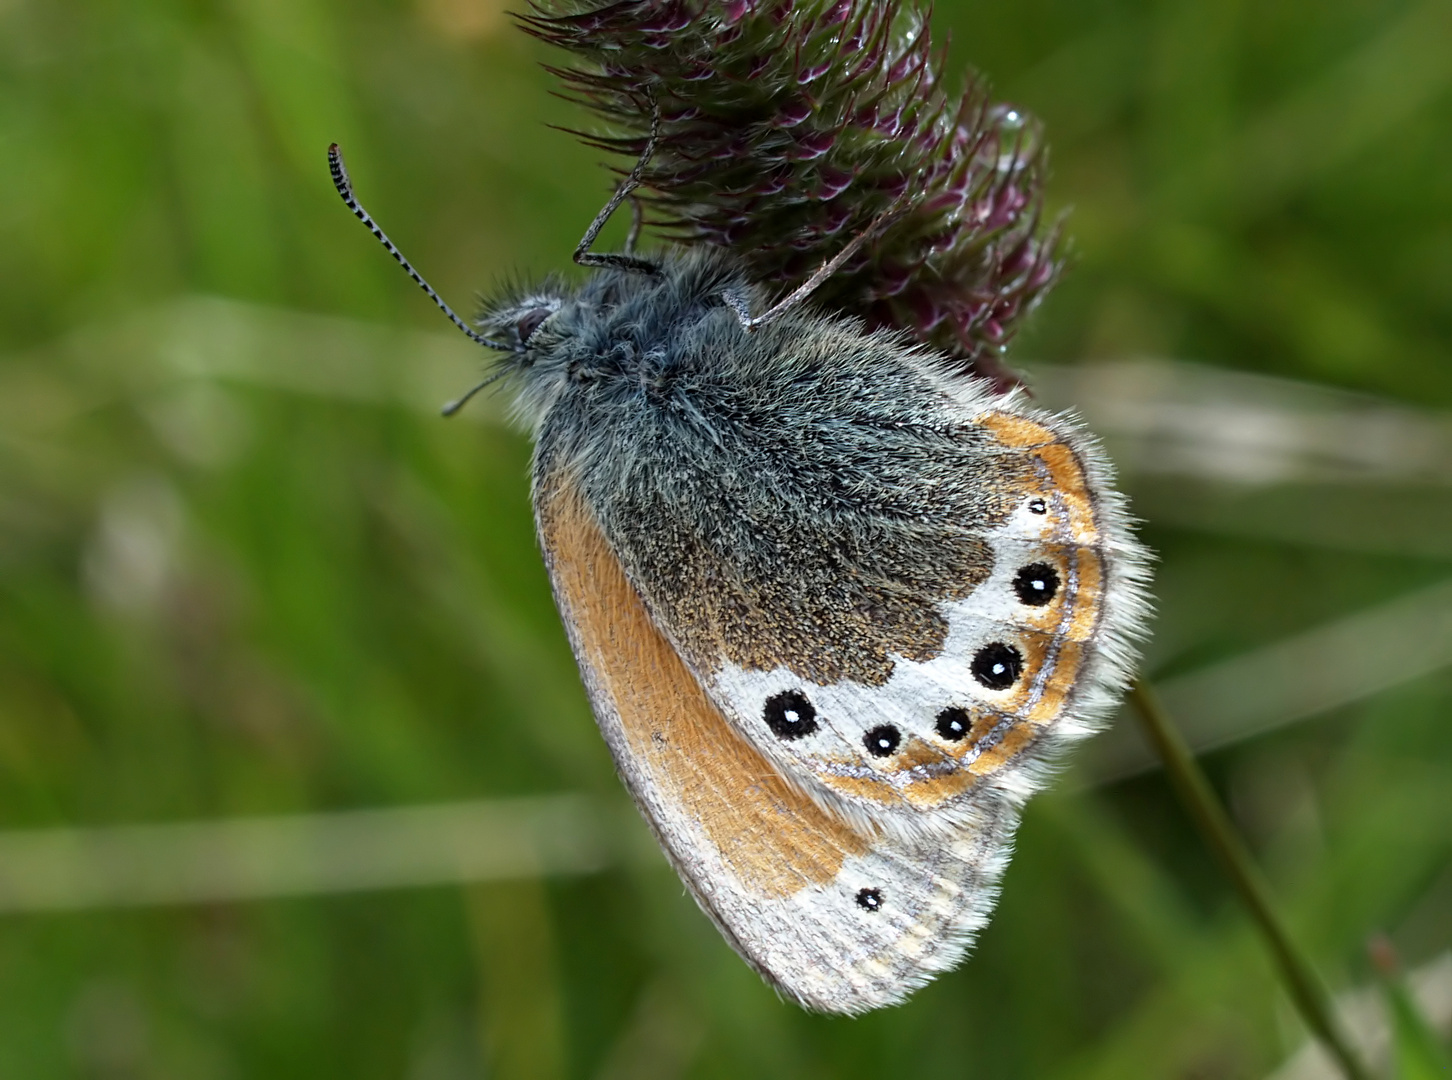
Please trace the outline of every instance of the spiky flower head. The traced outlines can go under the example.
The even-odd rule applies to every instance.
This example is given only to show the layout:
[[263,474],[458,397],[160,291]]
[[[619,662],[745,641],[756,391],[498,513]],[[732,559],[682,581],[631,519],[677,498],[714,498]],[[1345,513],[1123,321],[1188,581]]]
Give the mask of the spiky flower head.
[[993,101],[983,80],[971,74],[956,96],[941,86],[942,50],[933,50],[926,14],[907,0],[629,0],[593,7],[566,0],[541,0],[520,20],[527,31],[572,53],[574,64],[554,70],[572,96],[607,119],[612,133],[582,136],[594,145],[636,158],[643,149],[656,108],[661,120],[660,143],[643,182],[652,221],[680,243],[717,245],[735,252],[758,281],[793,289],[855,237],[879,223],[868,243],[815,294],[814,301],[864,317],[870,325],[898,327],[956,359],[966,369],[1012,383],[998,359],[1022,317],[1058,277],[1058,230],[1041,226],[1044,154],[1037,124],[1019,109]]

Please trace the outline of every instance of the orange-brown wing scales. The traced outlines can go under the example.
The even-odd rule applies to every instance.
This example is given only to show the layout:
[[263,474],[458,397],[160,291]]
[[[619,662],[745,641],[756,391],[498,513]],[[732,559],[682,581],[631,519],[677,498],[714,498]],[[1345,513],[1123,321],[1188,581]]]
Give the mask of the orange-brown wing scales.
[[832,880],[846,855],[865,852],[868,841],[786,782],[770,763],[722,717],[677,655],[651,623],[599,529],[568,482],[562,480],[538,498],[540,526],[559,603],[566,610],[579,660],[614,706],[622,749],[637,775],[623,775],[638,800],[647,792],[697,825],[743,884],[763,896],[787,896],[806,886]]
[[982,415],[976,421],[992,433],[997,443],[1007,451],[1030,456],[1037,484],[1026,485],[1025,498],[1036,495],[1048,501],[1056,534],[1069,542],[1082,546],[1095,546],[1101,539],[1095,503],[1083,464],[1077,451],[1049,427],[1028,417],[997,411]]

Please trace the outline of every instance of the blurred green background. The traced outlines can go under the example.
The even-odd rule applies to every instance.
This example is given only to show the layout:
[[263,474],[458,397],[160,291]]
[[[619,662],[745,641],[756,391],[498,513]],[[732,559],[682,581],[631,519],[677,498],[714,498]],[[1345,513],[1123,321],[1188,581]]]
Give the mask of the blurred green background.
[[[329,186],[324,148],[343,144],[360,197],[445,296],[467,309],[471,290],[561,267],[609,188],[596,155],[545,124],[581,125],[495,0],[0,0],[0,1076],[129,1078],[984,1077],[1237,1077],[1326,1075],[1296,1056],[1305,1038],[1248,926],[1125,718],[1028,810],[998,912],[971,961],[898,1008],[853,1021],[808,1016],[778,1001],[717,937],[634,820],[590,717],[535,548],[527,494],[528,446],[492,399],[445,423],[435,409],[473,379],[481,363],[347,212]],[[1005,96],[1042,116],[1054,155],[1050,202],[1070,209],[1075,265],[1015,347],[1045,401],[1078,407],[1105,437],[1157,553],[1159,614],[1147,659],[1266,870],[1291,926],[1339,995],[1375,1029],[1365,941],[1389,933],[1434,1024],[1452,1022],[1452,61],[1452,4],[1355,0],[1203,3],[1198,0],[938,0],[934,27],[952,34],[950,68],[978,65]],[[217,822],[266,818],[240,834]]]

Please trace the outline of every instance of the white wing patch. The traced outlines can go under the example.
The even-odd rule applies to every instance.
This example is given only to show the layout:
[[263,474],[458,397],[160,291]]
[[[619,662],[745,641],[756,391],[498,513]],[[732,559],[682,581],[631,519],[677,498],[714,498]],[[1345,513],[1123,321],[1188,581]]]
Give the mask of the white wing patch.
[[[911,844],[898,839],[880,839],[871,851],[845,860],[837,877],[826,884],[811,886],[781,900],[764,901],[726,867],[712,859],[713,850],[705,844],[701,878],[712,886],[710,906],[720,927],[739,941],[739,950],[795,1000],[818,1011],[855,1013],[897,1002],[941,972],[956,966],[993,907],[1017,816],[1015,809],[999,802],[981,810],[975,823],[940,841]],[[688,845],[693,838],[676,837]]]

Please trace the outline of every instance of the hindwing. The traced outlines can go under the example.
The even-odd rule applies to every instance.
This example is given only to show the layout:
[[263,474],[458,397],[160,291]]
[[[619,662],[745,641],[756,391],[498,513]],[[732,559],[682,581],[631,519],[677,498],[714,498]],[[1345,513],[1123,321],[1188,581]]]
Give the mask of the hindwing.
[[555,592],[596,716],[623,780],[684,882],[733,947],[772,984],[801,1005],[824,1012],[855,1013],[896,1002],[958,961],[991,909],[1017,817],[1007,800],[982,799],[949,837],[930,842],[864,831],[810,799],[726,719],[652,620],[571,477],[557,474],[537,477],[535,493],[540,535]]

